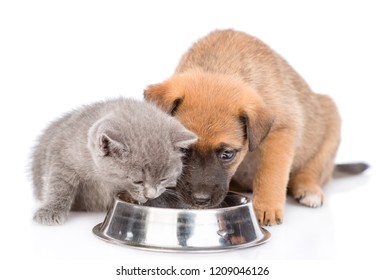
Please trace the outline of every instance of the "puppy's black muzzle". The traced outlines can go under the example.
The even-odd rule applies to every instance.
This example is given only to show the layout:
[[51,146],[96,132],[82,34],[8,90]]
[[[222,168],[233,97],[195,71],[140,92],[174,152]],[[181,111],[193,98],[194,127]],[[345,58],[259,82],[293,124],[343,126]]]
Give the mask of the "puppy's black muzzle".
[[223,201],[228,191],[230,179],[224,166],[218,161],[215,153],[207,154],[202,155],[194,151],[190,151],[188,155],[184,160],[184,166],[183,173],[177,185],[177,189],[183,196],[185,202],[193,208],[212,208],[217,206]]

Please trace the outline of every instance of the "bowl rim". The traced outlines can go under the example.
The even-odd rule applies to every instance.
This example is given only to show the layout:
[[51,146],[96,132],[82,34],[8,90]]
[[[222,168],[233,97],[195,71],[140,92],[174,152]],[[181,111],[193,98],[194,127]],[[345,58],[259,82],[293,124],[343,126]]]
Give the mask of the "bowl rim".
[[125,200],[120,197],[123,193],[129,193],[126,191],[121,191],[114,195],[114,203],[118,202],[129,205],[131,207],[138,209],[157,209],[152,211],[165,211],[178,212],[178,213],[182,212],[203,213],[201,212],[209,213],[209,212],[213,213],[225,211],[235,210],[239,208],[252,206],[252,199],[249,197],[241,193],[232,191],[228,191],[226,196],[229,194],[233,194],[239,196],[243,199],[245,199],[245,202],[241,204],[226,207],[212,208],[204,208],[200,209],[190,208],[172,208],[158,207],[138,204],[129,202]]

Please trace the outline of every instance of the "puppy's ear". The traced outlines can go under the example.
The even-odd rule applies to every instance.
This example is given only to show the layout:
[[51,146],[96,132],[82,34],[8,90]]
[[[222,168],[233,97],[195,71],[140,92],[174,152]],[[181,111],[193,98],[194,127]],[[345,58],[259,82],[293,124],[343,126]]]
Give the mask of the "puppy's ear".
[[144,92],[144,96],[145,100],[153,102],[155,104],[163,110],[173,116],[175,114],[178,107],[181,103],[183,99],[183,93],[176,90],[172,90],[170,86],[170,81],[165,81],[165,82],[158,84],[148,86]]
[[250,104],[242,110],[240,114],[240,120],[244,126],[245,132],[248,142],[249,151],[253,151],[256,147],[262,143],[269,133],[272,127],[274,120],[272,113],[268,110],[264,104],[262,105]]

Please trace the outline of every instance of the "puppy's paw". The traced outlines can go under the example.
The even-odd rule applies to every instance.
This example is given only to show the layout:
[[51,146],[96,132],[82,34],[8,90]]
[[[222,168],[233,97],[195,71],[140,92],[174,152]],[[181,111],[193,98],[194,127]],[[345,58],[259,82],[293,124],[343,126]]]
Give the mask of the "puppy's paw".
[[66,221],[67,217],[67,213],[62,211],[59,211],[47,208],[41,208],[35,212],[34,217],[33,219],[38,223],[46,225],[58,225],[62,224]]
[[292,190],[292,195],[295,200],[301,204],[309,207],[316,208],[322,206],[324,199],[324,195],[320,187],[318,186],[310,189],[302,188],[297,188]]
[[269,226],[273,225],[280,224],[283,222],[284,214],[284,203],[268,203],[261,201],[255,197],[253,200],[253,206],[258,220],[260,225],[265,226]]
[[301,204],[309,207],[316,208],[322,206],[323,202],[323,195],[316,193],[308,193],[294,198]]

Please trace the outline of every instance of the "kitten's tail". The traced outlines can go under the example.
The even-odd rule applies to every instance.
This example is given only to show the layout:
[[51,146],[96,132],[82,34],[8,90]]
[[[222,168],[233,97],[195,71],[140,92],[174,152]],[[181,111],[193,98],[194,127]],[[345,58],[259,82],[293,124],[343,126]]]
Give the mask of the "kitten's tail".
[[357,163],[352,163],[336,164],[334,168],[333,178],[334,177],[341,177],[349,175],[357,175],[362,173],[370,167],[367,163],[361,162],[355,162]]

